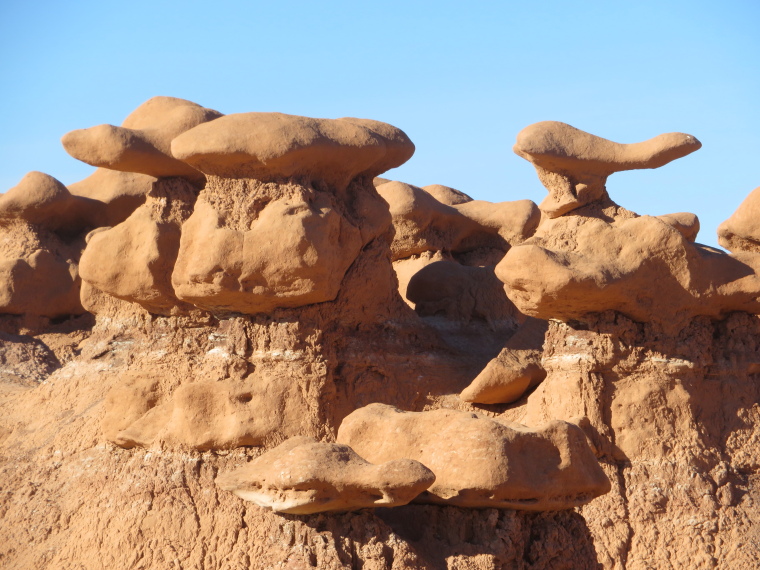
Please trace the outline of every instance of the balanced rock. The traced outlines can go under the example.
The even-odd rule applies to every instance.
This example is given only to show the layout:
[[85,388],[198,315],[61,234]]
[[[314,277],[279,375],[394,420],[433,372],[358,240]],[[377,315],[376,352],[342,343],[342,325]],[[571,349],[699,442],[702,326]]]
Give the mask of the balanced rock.
[[182,99],[167,97],[154,97],[141,105],[126,118],[121,127],[104,125],[68,132],[62,139],[63,146],[70,155],[88,164],[120,171],[146,174],[157,178],[174,177],[186,177],[194,181],[202,181],[203,177],[198,171],[173,157],[170,150],[172,139],[199,124],[221,117],[221,113]]
[[392,406],[381,404],[372,404],[355,411],[345,418],[338,431],[337,441],[349,446],[370,462],[379,463],[402,458],[414,459],[431,469],[437,480],[417,501],[480,508],[509,508],[529,510],[555,510],[572,508],[586,503],[610,490],[610,483],[589,446],[583,431],[576,425],[562,421],[553,421],[537,429],[498,420],[476,413],[443,409],[421,412],[404,412]]
[[274,113],[245,113],[229,115],[204,125],[199,125],[174,139],[171,146],[173,156],[206,174],[226,178],[250,178],[266,181],[296,177],[325,182],[338,189],[344,189],[350,181],[360,176],[372,178],[407,161],[414,153],[414,146],[402,130],[381,122],[356,118],[320,119]]
[[752,191],[732,215],[718,227],[718,241],[720,245],[733,252],[747,251],[760,253],[760,187]]
[[643,142],[631,144],[620,144],[587,133],[564,123],[553,121],[545,121],[529,125],[518,134],[513,151],[533,164],[543,185],[549,190],[549,195],[539,206],[549,217],[557,217],[605,196],[606,178],[613,173],[628,170],[657,168],[697,150],[701,147],[701,143],[691,135],[680,133],[666,133]]
[[320,443],[309,437],[296,437],[265,453],[237,470],[219,476],[216,481],[221,488],[234,493],[243,499],[278,512],[293,514],[309,514],[327,511],[347,511],[376,507],[393,507],[407,504],[432,484],[436,476],[421,463],[408,459],[397,459],[376,466],[364,460],[348,446],[334,443]]
[[545,334],[548,326],[548,322],[529,317],[507,342],[504,348],[481,372],[460,395],[461,399],[468,402],[484,404],[513,403],[521,398],[526,391],[540,383],[546,376],[546,372],[542,366],[541,361]]

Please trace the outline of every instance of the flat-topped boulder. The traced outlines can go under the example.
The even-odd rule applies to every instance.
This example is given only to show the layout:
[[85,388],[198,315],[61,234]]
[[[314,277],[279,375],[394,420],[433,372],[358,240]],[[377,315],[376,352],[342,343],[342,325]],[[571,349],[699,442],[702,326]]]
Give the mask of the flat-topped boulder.
[[141,105],[127,117],[120,127],[106,124],[68,132],[62,139],[63,146],[70,155],[90,165],[121,171],[146,174],[157,178],[184,177],[200,183],[204,178],[198,171],[172,156],[170,149],[172,139],[197,125],[223,116],[217,111],[206,108],[186,100],[169,97],[154,97]]
[[640,143],[621,144],[588,133],[564,123],[553,121],[542,121],[528,126],[519,133],[513,151],[534,165],[540,180],[549,191],[549,195],[539,206],[549,217],[557,217],[604,196],[606,179],[613,173],[628,170],[657,168],[700,149],[702,144],[692,135],[681,133],[666,133]]
[[260,506],[279,512],[293,514],[309,514],[328,511],[351,511],[364,508],[401,506],[407,504],[434,482],[435,475],[421,463],[408,459],[393,460],[379,465],[374,465],[364,460],[347,445],[320,442],[308,437],[293,437],[234,471],[220,475],[215,481],[220,487]]
[[226,178],[251,178],[267,181],[294,177],[323,181],[336,188],[343,188],[353,179],[359,176],[372,178],[407,161],[414,153],[414,145],[404,132],[388,124],[377,121],[356,118],[322,119],[275,113],[255,112],[229,115],[206,124],[198,126],[175,138],[172,144],[172,155],[205,174]]
[[337,433],[337,442],[348,445],[362,457],[375,464],[402,458],[415,459],[433,471],[437,481],[415,501],[479,508],[509,508],[529,510],[555,510],[572,508],[586,503],[610,490],[610,483],[589,446],[583,431],[576,425],[562,421],[553,421],[534,429],[471,412],[443,409],[421,412],[405,412],[385,404],[372,404],[353,412],[344,419]]

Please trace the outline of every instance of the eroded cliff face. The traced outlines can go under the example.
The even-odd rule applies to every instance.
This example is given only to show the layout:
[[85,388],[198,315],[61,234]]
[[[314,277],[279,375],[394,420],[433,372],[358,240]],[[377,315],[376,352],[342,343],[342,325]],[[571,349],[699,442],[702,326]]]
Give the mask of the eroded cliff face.
[[[533,163],[550,194],[540,207],[527,200],[489,205],[440,184],[422,188],[373,177],[409,159],[414,147],[401,130],[375,121],[310,119],[272,113],[222,114],[186,101],[159,97],[139,107],[120,127],[104,126],[73,132],[62,141],[72,155],[104,169],[67,190],[47,175],[34,176],[0,205],[5,257],[26,270],[2,277],[8,299],[0,319],[0,566],[10,568],[569,568],[756,568],[760,563],[758,470],[760,339],[757,263],[751,224],[731,222],[732,256],[693,243],[699,225],[694,215],[639,216],[612,203],[604,182],[615,171],[661,166],[700,147],[694,136],[670,133],[637,145],[618,145],[560,123],[539,123],[521,132],[515,151]],[[56,312],[14,292],[23,285],[81,299]],[[69,277],[57,280],[45,266],[24,261],[52,252]],[[59,201],[72,213],[64,227],[48,211]]]

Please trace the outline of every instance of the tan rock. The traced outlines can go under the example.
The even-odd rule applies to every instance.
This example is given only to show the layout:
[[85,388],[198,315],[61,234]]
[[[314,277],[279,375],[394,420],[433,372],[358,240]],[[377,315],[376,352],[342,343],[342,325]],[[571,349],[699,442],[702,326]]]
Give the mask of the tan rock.
[[0,313],[22,315],[35,315],[53,318],[84,313],[79,298],[79,278],[77,260],[83,246],[81,240],[75,239],[67,243],[57,235],[39,226],[32,226],[20,218],[0,220]]
[[475,413],[442,409],[423,412],[405,412],[384,404],[373,404],[357,410],[345,418],[338,431],[337,441],[351,447],[370,462],[379,463],[401,458],[414,459],[431,469],[437,480],[417,501],[481,508],[493,507],[532,510],[552,510],[572,508],[586,503],[610,490],[610,483],[589,447],[583,432],[578,426],[562,421],[553,421],[537,429],[500,421]]
[[750,193],[731,216],[718,227],[718,241],[720,245],[733,252],[746,251],[760,253],[760,186]]
[[679,330],[697,314],[716,318],[732,311],[760,312],[760,275],[760,257],[754,254],[726,255],[712,248],[692,243],[674,226],[652,216],[616,215],[613,208],[606,214],[588,212],[584,215],[564,216],[548,222],[540,228],[535,237],[511,249],[496,267],[496,276],[505,283],[506,293],[522,313],[542,319],[583,320],[586,314],[615,310],[639,322],[650,322],[671,332]]
[[515,153],[534,164],[540,180],[549,191],[549,195],[539,206],[549,217],[557,217],[605,196],[605,185],[607,177],[613,173],[626,170],[657,168],[697,150],[702,146],[694,136],[681,133],[667,133],[643,142],[631,144],[620,144],[587,133],[564,123],[553,121],[544,121],[528,126],[519,133],[513,149]]
[[121,171],[146,174],[157,178],[174,177],[185,177],[197,182],[204,179],[198,171],[173,157],[170,150],[171,141],[180,134],[200,124],[223,116],[219,112],[205,108],[186,100],[169,97],[154,97],[141,105],[126,118],[121,127],[104,125],[68,132],[62,139],[63,146],[70,155],[90,165]]
[[200,125],[176,138],[172,143],[172,152],[174,156],[208,175],[230,178],[251,178],[268,181],[284,178],[298,177],[326,182],[335,188],[342,189],[353,179],[359,176],[372,178],[407,161],[414,153],[414,145],[401,130],[381,122],[356,118],[319,119],[274,113],[244,113],[230,115],[204,125]]
[[92,200],[96,205],[91,227],[114,226],[122,222],[136,209],[145,202],[146,197],[157,178],[143,174],[99,168],[86,178],[68,186],[69,192],[73,195]]
[[687,212],[681,212],[679,213],[669,214],[657,216],[657,218],[672,226],[682,234],[686,240],[693,243],[696,240],[700,227],[699,219],[695,214]]
[[546,372],[541,364],[544,340],[548,322],[537,319],[528,318],[506,344],[504,349],[484,369],[460,395],[461,399],[467,402],[486,404],[511,403],[521,398],[527,390],[536,386],[546,377]]
[[0,220],[19,219],[54,231],[59,230],[70,234],[76,233],[86,227],[94,227],[93,219],[97,202],[84,197],[72,195],[66,187],[53,177],[43,173],[33,171],[24,176],[18,185],[0,196]]
[[[317,192],[296,184],[267,186],[257,182],[251,182],[264,197],[268,191],[276,195],[255,215],[229,210],[217,197],[225,191],[210,186],[204,191],[196,204],[194,211],[183,227],[180,248],[171,280],[178,298],[208,310],[252,314],[267,312],[279,307],[295,307],[328,301],[335,298],[347,269],[355,260],[363,245],[361,232],[341,214],[334,195],[326,192]],[[245,220],[235,221],[242,214]]]
[[452,206],[441,203],[423,189],[400,182],[390,182],[377,187],[378,192],[389,204],[396,234],[392,246],[394,260],[409,257],[427,251],[465,251],[482,247],[497,247],[506,251],[510,244],[521,242],[532,234],[539,222],[540,214],[534,203],[527,200],[494,204],[481,201],[472,201]]
[[495,276],[493,267],[469,267],[450,260],[440,260],[424,265],[410,278],[406,291],[406,298],[413,303],[417,313],[422,316],[441,314],[452,320],[462,320],[466,322],[473,318],[478,318],[492,322],[516,317],[515,308],[505,295],[500,282]]
[[80,261],[80,272],[83,280],[99,290],[119,299],[137,303],[152,313],[167,314],[182,304],[175,295],[171,283],[171,276],[180,243],[180,226],[189,216],[195,197],[194,189],[187,183],[181,180],[163,180],[155,185],[146,203],[138,208],[123,222],[112,228],[102,228],[89,234],[87,245]]
[[394,460],[380,465],[372,465],[361,458],[349,446],[332,443],[320,443],[309,437],[296,437],[265,453],[233,472],[220,475],[216,483],[223,489],[234,493],[243,499],[274,511],[292,514],[309,514],[328,511],[347,511],[376,507],[392,507],[405,505],[430,486],[435,480],[433,473],[419,462],[407,459]]
[[473,200],[470,196],[460,191],[447,186],[436,184],[435,184],[422,187],[423,190],[430,194],[440,202],[444,204],[452,206],[469,202]]

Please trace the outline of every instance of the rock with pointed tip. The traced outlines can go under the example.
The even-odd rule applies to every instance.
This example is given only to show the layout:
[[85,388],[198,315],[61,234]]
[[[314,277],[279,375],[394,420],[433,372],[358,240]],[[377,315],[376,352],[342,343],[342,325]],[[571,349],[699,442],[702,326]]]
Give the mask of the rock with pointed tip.
[[62,139],[63,146],[70,155],[90,165],[121,171],[140,173],[159,178],[182,177],[202,183],[203,175],[187,164],[173,157],[170,149],[171,141],[180,134],[198,125],[222,117],[221,113],[182,99],[167,97],[154,97],[141,105],[127,117],[121,126],[103,125],[68,132]]
[[548,325],[547,321],[528,317],[497,356],[491,360],[473,381],[459,396],[464,401],[482,404],[512,403],[521,398],[527,390],[536,386],[547,376],[541,362],[544,338]]
[[606,193],[605,185],[607,177],[613,173],[628,170],[657,168],[700,149],[701,144],[694,136],[682,133],[666,133],[643,142],[631,144],[620,144],[595,136],[564,123],[553,121],[544,121],[530,125],[521,131],[513,148],[514,152],[533,164],[542,183],[550,193],[539,207],[550,217],[557,217],[603,197]]
[[319,442],[309,437],[294,437],[234,471],[220,475],[216,481],[220,487],[260,506],[279,512],[293,514],[309,514],[328,511],[351,511],[364,508],[401,506],[407,504],[432,484],[435,479],[434,474],[419,462],[403,458],[375,465],[364,460],[347,445]]

